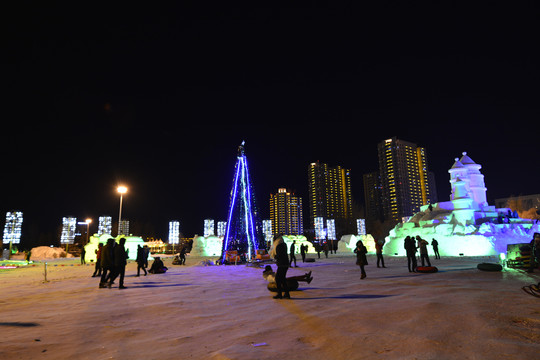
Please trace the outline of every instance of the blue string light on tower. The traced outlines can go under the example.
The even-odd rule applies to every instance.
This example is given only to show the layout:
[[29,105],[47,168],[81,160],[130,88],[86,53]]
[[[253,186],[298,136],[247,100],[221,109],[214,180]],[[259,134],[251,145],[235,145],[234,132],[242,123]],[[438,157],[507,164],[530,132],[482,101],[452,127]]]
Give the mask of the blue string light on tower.
[[260,248],[264,248],[264,241],[260,224],[258,222],[258,216],[252,184],[250,178],[247,160],[244,150],[245,141],[238,148],[237,162],[236,162],[228,214],[228,219],[223,243],[221,263],[235,263],[250,260],[255,257],[256,251]]

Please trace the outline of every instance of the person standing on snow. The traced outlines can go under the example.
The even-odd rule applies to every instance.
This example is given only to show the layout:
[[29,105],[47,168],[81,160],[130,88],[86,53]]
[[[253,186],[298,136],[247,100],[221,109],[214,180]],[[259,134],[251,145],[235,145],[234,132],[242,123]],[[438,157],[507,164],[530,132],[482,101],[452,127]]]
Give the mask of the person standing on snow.
[[357,247],[354,251],[356,254],[357,258],[356,265],[360,266],[361,274],[361,279],[363,279],[367,277],[364,267],[366,265],[368,265],[366,254],[367,253],[367,249],[363,244],[361,240],[360,240],[356,243]]
[[425,266],[425,261],[427,262],[427,266],[431,266],[431,264],[428,255],[428,250],[427,248],[428,242],[420,237],[421,236],[416,236],[416,238],[418,242],[418,248],[420,249],[420,253],[422,266]]
[[404,247],[406,251],[407,256],[408,266],[409,272],[414,272],[416,271],[417,263],[416,254],[417,250],[415,244],[414,239],[409,236],[407,236],[404,241]]
[[377,265],[378,269],[380,267],[380,263],[382,263],[382,267],[385,268],[384,260],[382,252],[385,241],[384,239],[379,239],[381,240],[375,240],[375,244],[377,259]]
[[433,248],[435,256],[435,259],[440,259],[440,256],[438,248],[438,242],[434,237],[431,244]]
[[[276,299],[290,299],[289,289],[286,280],[286,276],[289,265],[289,258],[287,252],[287,246],[283,240],[282,236],[277,235],[274,240],[271,253],[271,257],[275,258],[277,266],[277,270],[275,275],[275,279],[277,288],[277,295],[272,298]],[[283,290],[284,296],[282,293]]]

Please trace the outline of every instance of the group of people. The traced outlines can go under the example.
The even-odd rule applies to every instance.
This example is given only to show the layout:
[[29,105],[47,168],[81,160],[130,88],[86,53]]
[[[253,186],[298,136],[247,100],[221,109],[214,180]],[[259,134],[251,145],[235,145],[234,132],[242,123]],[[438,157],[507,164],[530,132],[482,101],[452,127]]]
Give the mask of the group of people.
[[[429,242],[423,239],[419,236],[413,237],[407,236],[404,241],[404,247],[406,251],[409,272],[415,272],[418,266],[417,262],[416,255],[419,249],[422,267],[424,267],[427,262],[427,266],[431,267],[431,264],[428,253],[428,248]],[[433,248],[435,256],[435,259],[440,259],[440,256],[438,248],[438,243],[436,239],[433,239],[431,244]]]
[[[116,279],[119,278],[119,289],[125,289],[124,282],[125,272],[125,268],[127,264],[128,252],[125,248],[126,239],[122,237],[117,244],[114,238],[109,238],[106,244],[99,243],[96,252],[96,258],[95,269],[92,277],[100,276],[99,288],[110,288]],[[136,261],[137,263],[137,276],[140,276],[140,270],[144,270],[144,275],[147,275],[147,271],[149,250],[146,246],[142,247],[138,244]]]

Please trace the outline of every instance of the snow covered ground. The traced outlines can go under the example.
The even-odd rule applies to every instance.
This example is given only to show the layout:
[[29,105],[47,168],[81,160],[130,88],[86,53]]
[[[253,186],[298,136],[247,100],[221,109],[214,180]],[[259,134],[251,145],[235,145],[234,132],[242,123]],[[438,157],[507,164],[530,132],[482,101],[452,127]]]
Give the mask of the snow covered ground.
[[126,289],[98,289],[98,278],[90,278],[94,266],[78,266],[78,259],[58,259],[48,262],[48,283],[43,282],[43,262],[29,267],[0,270],[0,359],[311,359],[534,359],[540,352],[540,299],[523,293],[521,286],[540,281],[540,272],[531,275],[515,270],[492,273],[476,270],[477,263],[495,259],[450,257],[432,261],[441,271],[434,274],[410,274],[403,257],[386,258],[387,268],[376,268],[374,257],[368,256],[367,278],[362,281],[353,255],[331,255],[327,258],[288,270],[290,275],[300,275],[309,270],[313,271],[314,281],[310,284],[301,283],[300,291],[292,292],[292,300],[274,300],[261,275],[262,269],[243,266],[199,266],[202,258],[188,257],[188,266],[174,266],[166,258],[167,274],[134,277],[137,265],[132,262],[127,266]]

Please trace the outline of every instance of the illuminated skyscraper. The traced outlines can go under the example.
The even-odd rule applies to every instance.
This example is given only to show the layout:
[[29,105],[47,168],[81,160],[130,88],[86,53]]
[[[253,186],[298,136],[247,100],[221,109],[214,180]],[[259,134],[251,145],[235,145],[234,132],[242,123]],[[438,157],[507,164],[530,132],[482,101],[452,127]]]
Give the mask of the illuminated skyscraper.
[[270,194],[270,217],[272,221],[272,229],[274,234],[295,235],[303,235],[303,219],[302,198],[298,197],[293,193],[284,188],[279,188],[277,194]]
[[433,175],[428,170],[426,150],[413,143],[401,140],[394,137],[378,144],[379,169],[381,185],[382,205],[385,218],[400,222],[403,217],[411,216],[416,212],[420,210],[420,206],[437,202],[436,190]]
[[317,162],[309,164],[309,205],[310,225],[314,226],[316,217],[321,217],[325,219],[335,219],[336,228],[336,232],[338,236],[346,232],[352,233],[355,229],[356,225],[354,222],[352,211],[352,199],[350,170],[340,167],[342,166],[333,167]]

